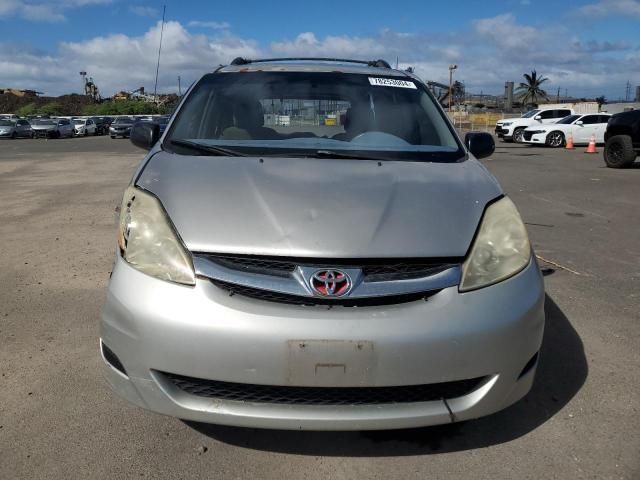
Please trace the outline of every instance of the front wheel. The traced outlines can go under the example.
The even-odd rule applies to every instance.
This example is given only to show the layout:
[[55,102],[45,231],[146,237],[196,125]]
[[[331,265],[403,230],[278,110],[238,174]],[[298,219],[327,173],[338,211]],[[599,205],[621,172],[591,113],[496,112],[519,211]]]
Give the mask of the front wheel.
[[633,163],[636,157],[636,154],[633,148],[631,137],[626,135],[615,135],[606,141],[604,152],[603,154],[606,165],[610,168],[627,168]]
[[513,141],[517,143],[523,143],[524,141],[524,128],[516,128],[513,133]]
[[559,131],[555,131],[548,134],[546,138],[545,144],[549,147],[555,148],[562,147],[565,143],[565,138],[563,133]]

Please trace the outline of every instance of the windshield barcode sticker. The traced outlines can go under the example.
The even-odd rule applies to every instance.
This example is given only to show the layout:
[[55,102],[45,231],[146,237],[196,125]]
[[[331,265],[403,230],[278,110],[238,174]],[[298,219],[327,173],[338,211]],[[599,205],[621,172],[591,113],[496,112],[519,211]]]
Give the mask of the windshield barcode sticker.
[[394,87],[403,88],[418,89],[413,82],[404,80],[388,78],[368,77],[370,84],[376,86],[387,86]]

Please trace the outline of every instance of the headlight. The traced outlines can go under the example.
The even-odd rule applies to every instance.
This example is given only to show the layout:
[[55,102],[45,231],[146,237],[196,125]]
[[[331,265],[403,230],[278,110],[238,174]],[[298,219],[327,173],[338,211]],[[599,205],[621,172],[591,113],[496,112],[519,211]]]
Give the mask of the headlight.
[[478,232],[470,253],[464,263],[460,291],[469,291],[497,283],[519,272],[529,263],[531,255],[531,248],[525,226],[513,202],[509,198],[505,197],[492,204],[486,209]]
[[514,122],[506,122],[502,123],[502,126],[508,126],[512,124]]
[[183,246],[160,202],[152,195],[134,187],[129,187],[125,192],[121,208],[118,235],[118,242],[123,258],[135,268],[144,273],[163,280],[189,285],[195,285],[195,276],[192,261],[190,256]]

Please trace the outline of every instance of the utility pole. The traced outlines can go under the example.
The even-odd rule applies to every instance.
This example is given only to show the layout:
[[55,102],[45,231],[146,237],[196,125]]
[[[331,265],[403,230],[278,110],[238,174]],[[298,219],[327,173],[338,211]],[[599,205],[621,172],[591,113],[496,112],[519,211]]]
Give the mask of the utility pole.
[[87,73],[86,71],[80,71],[79,73],[82,78],[82,89],[81,93],[83,94],[87,93],[85,91],[86,80],[85,80]]
[[557,96],[556,103],[560,103],[560,87],[558,87],[557,92]]
[[453,85],[452,81],[453,75],[453,70],[457,69],[457,65],[455,64],[450,64],[448,68],[449,70],[449,103],[448,108],[450,114],[452,110],[451,108],[453,99]]
[[178,76],[178,95],[179,97],[183,96],[181,94],[181,78],[182,77]]
[[630,100],[631,90],[631,85],[630,81],[628,81],[626,82],[625,95],[625,101],[629,101]]
[[162,42],[163,35],[163,31],[165,20],[166,5],[163,5],[163,12],[160,38],[158,54],[155,80],[154,93],[154,100],[157,106],[158,103],[157,92],[158,77],[160,58]]

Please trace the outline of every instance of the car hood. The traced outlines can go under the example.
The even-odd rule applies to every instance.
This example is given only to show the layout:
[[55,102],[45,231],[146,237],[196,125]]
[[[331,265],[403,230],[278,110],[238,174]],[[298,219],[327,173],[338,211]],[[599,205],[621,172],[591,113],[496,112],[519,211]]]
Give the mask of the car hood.
[[35,124],[37,125],[33,125],[30,127],[34,130],[55,130],[57,127],[57,125],[39,125]]
[[486,204],[503,193],[495,179],[476,159],[458,163],[386,162],[355,160],[273,158],[231,157],[182,156],[160,151],[150,159],[137,180],[137,185],[155,194],[160,200],[189,250],[206,252],[335,258],[376,257],[462,257],[468,251]]
[[134,125],[131,123],[114,123],[110,125],[113,128],[130,128]]

